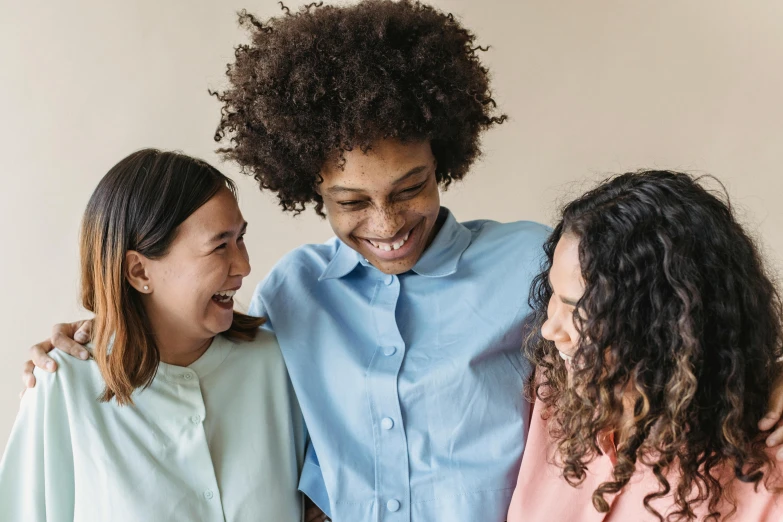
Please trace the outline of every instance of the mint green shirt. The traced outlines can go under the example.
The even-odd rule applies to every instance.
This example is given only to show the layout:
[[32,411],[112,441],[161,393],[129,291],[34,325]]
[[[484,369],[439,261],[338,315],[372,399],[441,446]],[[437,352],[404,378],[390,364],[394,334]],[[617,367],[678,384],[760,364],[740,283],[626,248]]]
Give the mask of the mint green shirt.
[[151,387],[135,392],[133,407],[97,401],[104,384],[95,360],[82,361],[55,351],[51,354],[60,367],[54,374],[36,371],[37,386],[25,394],[0,467],[0,519],[9,522],[90,522],[261,521],[290,522],[302,520],[302,502],[296,487],[302,463],[305,435],[301,414],[290,384],[280,350],[272,334],[262,331],[253,343],[234,343],[218,335],[203,356],[187,368],[161,363]]

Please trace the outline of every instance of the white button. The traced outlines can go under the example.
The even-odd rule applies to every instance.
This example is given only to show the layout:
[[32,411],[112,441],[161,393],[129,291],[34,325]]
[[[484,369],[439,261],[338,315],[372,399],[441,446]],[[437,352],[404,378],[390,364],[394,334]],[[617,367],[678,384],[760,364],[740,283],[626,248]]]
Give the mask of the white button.
[[212,491],[208,489],[204,491],[203,495],[205,499],[210,500],[212,499],[214,495]]
[[194,424],[199,424],[201,420],[201,417],[198,415],[193,415],[190,420]]
[[381,423],[381,427],[385,430],[389,430],[393,428],[394,424],[394,422],[391,418],[387,417],[382,419]]
[[396,347],[392,346],[388,346],[383,349],[384,356],[391,356],[395,354],[397,350]]
[[193,377],[192,373],[185,373],[181,376],[186,380],[189,380],[193,378]]
[[397,512],[400,508],[400,503],[397,499],[392,499],[387,502],[387,509],[392,512]]
[[387,286],[392,284],[394,280],[394,276],[392,275],[387,275],[385,281],[385,283]]

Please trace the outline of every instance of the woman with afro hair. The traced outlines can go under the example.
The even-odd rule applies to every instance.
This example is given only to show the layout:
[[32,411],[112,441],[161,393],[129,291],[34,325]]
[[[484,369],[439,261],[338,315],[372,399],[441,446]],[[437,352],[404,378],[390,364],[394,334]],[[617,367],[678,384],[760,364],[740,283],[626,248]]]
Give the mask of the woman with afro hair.
[[[550,230],[533,222],[500,223],[484,220],[461,223],[440,203],[439,190],[464,177],[480,153],[481,133],[506,119],[495,107],[476,37],[451,15],[412,1],[366,0],[347,6],[312,4],[263,21],[243,12],[239,18],[252,35],[249,44],[237,46],[227,89],[213,94],[223,105],[215,139],[223,143],[220,152],[258,182],[259,189],[275,193],[284,212],[302,212],[309,206],[328,220],[336,236],[324,244],[302,246],[283,258],[256,290],[249,313],[266,317],[279,342],[309,430],[310,442],[299,488],[336,521],[465,522],[504,522],[521,460],[531,406],[521,398],[530,367],[521,354],[525,320],[530,312],[526,291],[539,266],[541,247]],[[55,337],[59,347],[77,353],[79,349],[70,339],[82,323],[58,326]],[[32,348],[34,363],[44,368],[51,341]]]

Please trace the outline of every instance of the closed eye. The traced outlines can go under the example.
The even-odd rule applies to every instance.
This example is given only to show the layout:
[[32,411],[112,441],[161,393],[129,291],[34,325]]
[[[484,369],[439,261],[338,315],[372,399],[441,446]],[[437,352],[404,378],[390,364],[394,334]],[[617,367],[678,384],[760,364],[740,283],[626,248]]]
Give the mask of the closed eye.
[[409,188],[402,191],[402,193],[411,192],[415,191],[423,187],[426,182],[423,182],[419,184]]
[[367,202],[364,201],[342,201],[337,203],[343,208],[350,209],[357,209],[359,208]]
[[401,191],[399,194],[402,195],[409,195],[414,193],[420,190],[426,183],[426,181],[419,184]]

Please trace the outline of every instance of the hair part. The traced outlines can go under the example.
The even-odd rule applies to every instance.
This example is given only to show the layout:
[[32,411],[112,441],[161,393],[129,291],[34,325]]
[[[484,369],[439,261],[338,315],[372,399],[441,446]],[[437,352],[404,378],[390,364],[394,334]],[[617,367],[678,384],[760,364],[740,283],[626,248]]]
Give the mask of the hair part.
[[322,217],[323,201],[317,190],[325,162],[354,149],[368,150],[378,139],[393,138],[403,141],[429,140],[437,162],[436,179],[443,187],[463,178],[480,153],[480,133],[507,118],[496,113],[489,85],[489,71],[481,65],[477,53],[488,49],[476,45],[474,36],[453,17],[427,5],[415,1],[365,0],[351,6],[324,6],[312,3],[293,13],[281,3],[284,14],[262,21],[243,10],[239,22],[251,32],[251,43],[235,48],[235,61],[227,66],[228,88],[221,92],[210,92],[222,103],[221,118],[214,140],[228,143],[217,151],[240,165],[243,173],[253,176],[261,189],[275,192],[283,210],[299,213],[311,202]]
[[[618,428],[624,412],[623,398],[629,391],[634,399],[632,424],[618,450],[612,480],[600,485],[593,495],[593,505],[603,513],[610,508],[604,496],[618,492],[627,484],[639,464],[651,468],[661,488],[644,499],[647,510],[663,520],[651,502],[672,493],[675,505],[667,520],[695,520],[694,507],[706,503],[709,521],[721,519],[720,505],[726,498],[720,472],[727,466],[739,481],[759,484],[773,469],[756,424],[763,416],[774,381],[781,375],[783,305],[772,278],[765,268],[758,248],[736,219],[728,201],[714,195],[688,174],[665,171],[640,171],[611,178],[565,207],[561,220],[545,244],[546,258],[542,272],[533,281],[531,296],[535,327],[525,343],[525,354],[538,368],[537,380],[527,390],[543,402],[555,421],[550,424],[566,480],[574,486],[584,480],[588,463],[599,455],[598,435]],[[579,237],[579,256],[585,291],[573,314],[581,340],[572,360],[573,368],[570,380],[553,344],[539,336],[552,291],[547,282],[557,243],[566,232]],[[668,483],[672,473],[679,478],[676,485]]]
[[[119,405],[132,404],[131,394],[138,388],[149,386],[155,377],[161,358],[140,295],[126,279],[126,252],[133,250],[150,259],[157,259],[166,255],[182,223],[224,187],[236,193],[235,185],[230,179],[205,162],[179,153],[144,149],[125,157],[104,176],[90,198],[82,220],[80,244],[81,256],[81,300],[83,307],[94,313],[93,334],[94,356],[106,385],[99,400],[107,402],[114,397]],[[252,340],[264,319],[250,317],[235,311],[232,326],[224,335],[235,340]]]

